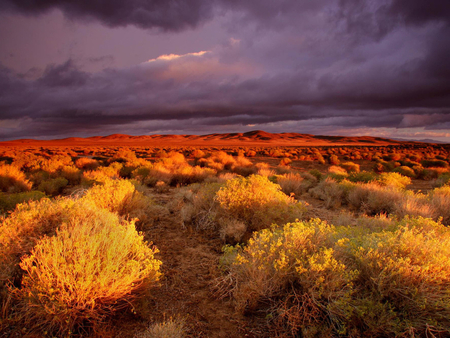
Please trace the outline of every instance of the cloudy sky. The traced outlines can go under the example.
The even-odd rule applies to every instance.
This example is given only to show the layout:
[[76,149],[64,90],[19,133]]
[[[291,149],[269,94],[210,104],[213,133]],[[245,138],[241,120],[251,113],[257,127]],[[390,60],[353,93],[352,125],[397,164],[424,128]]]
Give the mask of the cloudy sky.
[[137,135],[156,134],[204,134],[216,132],[242,132],[259,129],[271,132],[294,132],[328,135],[366,135],[412,139],[434,139],[450,143],[450,0],[444,0],[95,0],[0,0],[0,139],[81,137],[119,133]]

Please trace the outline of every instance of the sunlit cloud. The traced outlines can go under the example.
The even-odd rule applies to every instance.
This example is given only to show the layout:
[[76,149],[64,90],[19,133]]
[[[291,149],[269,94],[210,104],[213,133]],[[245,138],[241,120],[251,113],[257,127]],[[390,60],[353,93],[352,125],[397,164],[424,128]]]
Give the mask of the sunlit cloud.
[[170,61],[181,58],[192,56],[196,57],[205,55],[206,54],[211,52],[209,51],[201,51],[199,52],[189,53],[181,55],[175,54],[165,54],[153,59],[151,59],[145,62],[167,61]]

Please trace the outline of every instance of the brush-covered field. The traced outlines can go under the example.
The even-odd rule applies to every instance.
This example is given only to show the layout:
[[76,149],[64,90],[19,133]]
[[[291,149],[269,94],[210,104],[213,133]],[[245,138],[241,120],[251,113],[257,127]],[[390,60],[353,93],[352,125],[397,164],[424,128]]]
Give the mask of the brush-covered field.
[[333,337],[450,337],[450,146],[407,144],[394,146],[306,147],[0,147],[0,337]]

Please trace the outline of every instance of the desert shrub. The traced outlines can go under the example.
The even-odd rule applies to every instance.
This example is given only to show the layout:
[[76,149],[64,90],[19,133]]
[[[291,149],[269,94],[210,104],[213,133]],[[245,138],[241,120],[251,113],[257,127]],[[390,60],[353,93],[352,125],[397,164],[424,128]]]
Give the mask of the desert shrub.
[[256,154],[256,151],[252,150],[248,150],[245,154],[246,157],[252,157],[256,156],[257,152]]
[[316,178],[316,181],[320,181],[323,177],[323,175],[320,171],[316,169],[313,169],[308,172],[308,173]]
[[357,273],[346,266],[333,249],[333,242],[331,238],[335,232],[334,227],[318,220],[311,221],[287,224],[283,227],[262,230],[254,234],[246,246],[226,247],[221,262],[228,274],[221,280],[224,289],[234,297],[238,311],[255,311],[267,304],[266,312],[271,310],[278,316],[277,321],[285,322],[293,336],[302,331],[303,336],[319,336],[330,331],[330,327],[342,327],[341,321],[347,316],[341,303],[352,298],[352,281]]
[[315,154],[315,156],[317,160],[320,164],[325,164],[326,162],[322,154],[318,151],[316,151]]
[[202,158],[206,156],[206,153],[203,151],[199,149],[195,149],[192,153],[191,156],[197,160],[198,159]]
[[337,181],[330,177],[327,177],[326,179],[318,183],[318,185],[313,188],[309,191],[312,196],[319,199],[325,201],[325,206],[328,208],[339,208],[341,205],[346,203],[347,197],[352,188],[354,184],[348,181],[337,182]]
[[218,227],[217,218],[216,220],[218,204],[215,200],[215,196],[217,192],[222,187],[222,183],[214,183],[194,184],[181,189],[171,204],[170,208],[174,211],[180,212],[182,225],[192,225],[198,229],[207,230],[214,230]]
[[100,208],[105,209],[118,214],[121,216],[129,216],[133,218],[138,218],[141,223],[150,222],[148,212],[154,202],[153,202],[151,198],[144,196],[141,192],[137,191],[135,186],[128,180],[119,179],[115,180],[110,179],[101,184],[96,185],[89,189],[83,197],[83,200],[93,204]]
[[186,160],[183,154],[174,152],[170,152],[167,157],[163,158],[151,166],[140,167],[138,174],[144,175],[143,181],[146,185],[153,186],[160,181],[164,182],[169,185],[174,186],[186,185],[203,181],[207,178],[214,175],[216,171],[209,168],[203,168],[199,166],[192,167]]
[[404,193],[397,188],[390,186],[381,186],[374,182],[365,184],[361,183],[356,183],[348,194],[347,199],[350,206],[354,207],[355,209],[363,211],[370,215],[374,215],[382,213],[390,214],[394,212],[399,204],[403,201]]
[[308,190],[311,186],[309,181],[305,179],[302,175],[293,173],[289,173],[284,175],[277,177],[277,182],[280,186],[282,191],[289,196],[292,194],[297,197],[300,196]]
[[407,191],[402,194],[402,198],[397,201],[393,212],[397,217],[402,218],[409,216],[418,216],[437,219],[435,211],[430,202],[428,196],[420,193],[415,193],[411,191]]
[[358,219],[355,226],[336,228],[318,220],[288,224],[283,227],[276,227],[256,232],[246,246],[225,247],[221,263],[225,273],[218,283],[222,295],[233,295],[238,310],[247,312],[265,311],[271,318],[278,336],[317,337],[321,336],[386,337],[414,336],[427,337],[431,333],[443,337],[450,335],[450,296],[448,292],[450,281],[448,257],[450,253],[450,230],[441,224],[419,217],[396,221],[370,218]]
[[185,321],[183,320],[170,318],[170,319],[165,321],[161,323],[157,323],[149,326],[145,331],[136,334],[134,338],[181,338],[185,337]]
[[340,175],[345,177],[349,176],[348,175],[347,171],[343,168],[336,165],[333,165],[328,168],[328,172],[332,174]]
[[217,192],[216,199],[222,209],[233,215],[233,217],[239,219],[248,224],[250,230],[258,230],[269,226],[273,223],[281,223],[296,219],[301,217],[305,210],[304,204],[297,202],[292,198],[285,195],[281,190],[280,186],[271,182],[265,177],[257,175],[252,175],[247,178],[240,177],[229,181]]
[[331,155],[329,159],[329,163],[332,165],[336,165],[336,166],[340,164],[340,160],[339,159],[336,155]]
[[91,186],[95,184],[100,184],[111,179],[116,179],[120,178],[120,170],[122,169],[123,165],[117,162],[113,162],[107,167],[100,167],[95,170],[91,171],[87,171],[83,172],[83,175],[81,181],[82,185],[87,186]]
[[138,161],[136,154],[133,150],[124,148],[118,150],[109,161],[110,162],[116,162],[123,163],[130,162],[134,162]]
[[[275,169],[276,174],[279,175],[284,175],[292,172],[292,169],[288,166],[278,165]],[[274,178],[273,176],[271,179],[276,180],[275,176]]]
[[152,170],[153,166],[150,162],[146,165],[140,166],[134,169],[131,175],[132,178],[137,180],[141,182],[142,183],[144,183],[147,178],[150,174]]
[[448,168],[449,166],[449,165],[446,161],[440,160],[434,160],[428,159],[430,160],[422,160],[421,163],[423,167],[427,168],[431,167]]
[[411,178],[415,178],[416,176],[415,171],[411,168],[407,166],[399,166],[392,171],[398,173],[399,173],[404,176]]
[[22,288],[15,290],[15,296],[19,298],[23,318],[28,325],[43,331],[47,330],[59,335],[66,335],[78,330],[94,326],[101,322],[115,311],[128,307],[138,291],[155,283],[158,279],[160,262],[154,258],[156,250],[151,248],[143,241],[143,237],[137,233],[133,222],[120,222],[118,216],[105,210],[87,208],[83,214],[70,217],[57,231],[55,236],[42,238],[32,250],[31,255],[23,259],[20,265],[25,272],[22,282]]
[[0,211],[3,212],[11,211],[15,209],[17,204],[19,204],[30,201],[37,201],[47,196],[44,193],[39,191],[27,191],[29,192],[14,193],[10,194],[4,193],[0,193]]
[[340,164],[340,166],[346,170],[348,172],[359,172],[360,170],[360,166],[358,164],[351,162],[345,162]]
[[388,173],[383,173],[378,177],[377,181],[380,185],[384,186],[388,186],[395,187],[400,189],[404,189],[407,185],[411,184],[411,179],[408,177],[402,175],[399,173],[392,172]]
[[76,168],[72,166],[65,166],[60,169],[59,176],[64,178],[67,179],[69,184],[72,185],[76,185],[80,184],[81,180],[81,171]]
[[90,158],[85,157],[81,157],[75,161],[75,165],[78,169],[87,170],[93,170],[97,169],[100,165],[100,164],[97,160]]
[[450,262],[446,257],[450,254],[449,250],[450,238],[448,230],[441,225],[430,220],[421,218],[413,219],[405,218],[398,226],[396,230],[371,233],[353,239],[341,240],[339,244],[349,252],[360,272],[357,281],[359,292],[355,294],[354,304],[357,310],[355,313],[358,325],[365,330],[365,334],[372,332],[372,336],[399,336],[414,332],[421,336],[427,336],[431,326],[445,335],[449,335],[450,313],[450,298],[446,290],[450,282],[449,272]]
[[61,193],[64,188],[68,185],[68,180],[62,177],[46,180],[40,183],[37,189],[47,194],[48,195],[52,195],[54,196]]
[[279,165],[282,166],[287,166],[291,164],[292,162],[292,160],[286,157],[281,160]]
[[450,173],[444,173],[440,175],[439,175],[434,184],[436,187],[440,187],[445,185],[449,185],[450,183]]
[[[44,198],[38,201],[30,201],[27,203],[17,205],[16,209],[7,217],[2,219],[0,226],[0,298],[5,295],[5,286],[10,283],[20,284],[21,275],[21,271],[18,266],[21,257],[30,253],[32,249],[40,238],[46,235],[53,235],[64,219],[73,209],[75,202],[71,199],[61,199],[51,200]],[[77,208],[74,212],[78,212]]]
[[377,177],[373,172],[361,171],[363,172],[353,172],[349,174],[347,179],[352,182],[359,183],[357,182],[364,183],[368,183],[372,181],[375,181]]
[[392,171],[395,167],[393,162],[390,162],[379,160],[376,164],[374,168],[374,171],[378,173],[387,172],[388,172]]
[[270,168],[269,164],[268,164],[264,162],[260,162],[256,164],[255,167],[257,170],[257,174],[261,176],[268,177],[272,177],[276,175],[275,171],[271,169]]
[[438,188],[436,188],[429,193],[429,202],[433,210],[433,214],[435,219],[442,217],[442,222],[447,225],[450,225],[450,186],[446,185]]
[[7,192],[15,193],[19,192],[28,191],[32,188],[32,183],[28,180],[23,172],[21,172],[19,168],[13,165],[0,164],[0,191]]

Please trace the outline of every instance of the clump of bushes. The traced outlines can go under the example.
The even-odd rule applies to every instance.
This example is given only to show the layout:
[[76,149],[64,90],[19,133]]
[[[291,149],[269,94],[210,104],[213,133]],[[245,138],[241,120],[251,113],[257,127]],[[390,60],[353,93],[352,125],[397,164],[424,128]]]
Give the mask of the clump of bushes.
[[96,160],[91,158],[85,157],[81,157],[75,161],[75,166],[80,169],[85,170],[92,170],[90,171],[97,169],[100,165],[100,163]]
[[317,183],[317,179],[313,176],[307,173],[286,173],[288,174],[276,176],[276,183],[280,185],[281,189],[286,195],[290,196],[292,195],[297,198],[308,191],[312,187]]
[[15,290],[14,294],[19,300],[19,308],[27,325],[36,329],[47,330],[59,335],[69,335],[80,328],[85,329],[97,325],[114,312],[127,307],[139,291],[154,284],[160,276],[159,269],[161,262],[153,258],[157,250],[151,248],[143,241],[143,237],[137,233],[133,222],[120,221],[118,216],[106,210],[88,208],[84,213],[73,215],[64,222],[52,237],[45,237],[38,242],[29,256],[23,259],[20,266],[25,272],[21,288]]
[[87,190],[82,200],[95,205],[99,208],[105,209],[118,214],[119,216],[123,216],[131,218],[136,218],[136,225],[141,229],[153,225],[155,221],[166,217],[168,213],[167,209],[156,204],[151,197],[144,194],[136,188],[136,186],[128,180],[120,179],[113,180],[108,178],[103,184],[98,184]]
[[407,166],[399,166],[392,171],[398,173],[399,173],[404,176],[412,178],[415,178],[416,176],[416,175],[415,171],[411,168]]
[[27,191],[29,192],[13,193],[10,194],[6,193],[0,193],[0,212],[5,212],[14,210],[17,204],[19,204],[30,201],[37,201],[47,196],[41,191]]
[[277,335],[310,337],[325,336],[405,336],[411,333],[424,337],[430,334],[445,336],[450,335],[450,297],[448,293],[450,264],[448,257],[450,253],[450,231],[441,224],[420,217],[407,219],[394,223],[378,222],[377,226],[368,228],[361,224],[351,227],[335,227],[319,220],[286,224],[285,226],[262,230],[254,234],[246,246],[225,247],[221,263],[226,272],[219,282],[220,290],[224,296],[233,296],[237,310],[248,313],[265,311],[272,318],[271,323]]
[[168,185],[173,186],[181,186],[204,181],[209,177],[213,176],[217,173],[215,170],[208,168],[202,168],[199,166],[192,167],[186,160],[183,154],[175,152],[170,152],[153,164],[148,163],[137,168],[133,171],[132,176],[135,177],[145,184],[153,187],[159,182],[163,182]]
[[351,162],[345,162],[340,164],[340,166],[346,170],[348,172],[354,172],[358,173],[360,170],[360,166],[358,164]]
[[268,227],[274,223],[285,223],[302,217],[306,210],[305,204],[297,201],[283,193],[279,185],[271,182],[268,178],[257,175],[252,175],[247,178],[241,177],[230,179],[222,183],[212,183],[200,185],[193,185],[182,190],[173,205],[174,210],[176,207],[180,211],[183,224],[192,224],[198,229],[218,231],[224,241],[239,242],[243,239],[245,235],[252,231]]
[[45,180],[40,183],[37,189],[47,194],[47,195],[51,195],[54,196],[60,194],[63,190],[68,184],[68,180],[62,177],[57,177],[57,178]]
[[269,226],[273,223],[281,223],[301,217],[305,210],[305,206],[302,202],[297,202],[292,198],[283,193],[280,186],[271,182],[265,177],[257,175],[252,175],[247,178],[239,177],[235,179],[227,181],[225,185],[218,191],[215,198],[221,208],[234,217],[249,225],[249,230],[257,230],[265,228]]
[[13,165],[4,164],[0,164],[0,191],[14,193],[22,192],[31,190],[32,184],[26,177],[26,175],[17,167]]
[[433,167],[444,168],[448,168],[449,166],[448,162],[447,162],[443,160],[435,160],[429,159],[427,160],[422,160],[421,163],[423,167],[428,168]]

